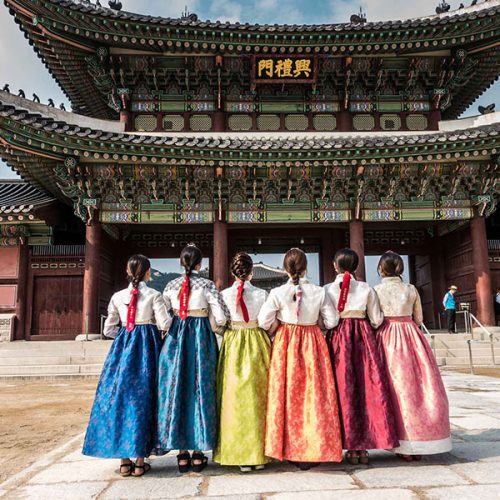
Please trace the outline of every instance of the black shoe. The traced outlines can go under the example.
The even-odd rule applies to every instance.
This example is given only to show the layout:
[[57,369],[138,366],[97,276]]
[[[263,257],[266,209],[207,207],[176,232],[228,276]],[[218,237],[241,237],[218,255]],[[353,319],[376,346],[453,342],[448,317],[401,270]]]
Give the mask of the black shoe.
[[[191,467],[191,458],[189,452],[185,452],[177,455],[178,469],[180,473],[188,473]],[[182,465],[181,466],[180,461],[187,461],[187,463]]]
[[[203,453],[199,452],[193,452],[191,459],[192,461],[192,468],[194,472],[198,472],[199,473],[203,471],[207,465],[208,463],[208,457],[206,457]],[[201,462],[200,464],[193,464],[194,460],[202,461]]]

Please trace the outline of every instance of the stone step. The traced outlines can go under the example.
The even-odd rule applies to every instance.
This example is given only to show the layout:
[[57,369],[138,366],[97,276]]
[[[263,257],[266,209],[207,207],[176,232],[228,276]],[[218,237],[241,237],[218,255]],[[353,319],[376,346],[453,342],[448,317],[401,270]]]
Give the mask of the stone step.
[[0,366],[18,366],[57,365],[74,365],[103,364],[106,357],[105,353],[102,355],[91,355],[85,356],[81,355],[69,356],[30,356],[32,357],[24,356],[16,356],[0,358]]
[[53,356],[78,356],[106,354],[113,342],[107,341],[97,341],[88,343],[74,342],[62,344],[58,341],[51,346],[50,343],[35,342],[19,343],[4,343],[0,344],[0,359],[11,357]]
[[[442,360],[438,364],[446,366],[469,366],[470,362],[469,360],[469,356],[463,356],[459,357],[453,357],[439,358]],[[491,356],[473,356],[473,366],[492,366],[492,361]]]
[[61,365],[36,365],[0,366],[0,378],[24,377],[57,376],[64,376],[93,375],[98,376],[102,369],[102,364],[74,365],[65,364]]

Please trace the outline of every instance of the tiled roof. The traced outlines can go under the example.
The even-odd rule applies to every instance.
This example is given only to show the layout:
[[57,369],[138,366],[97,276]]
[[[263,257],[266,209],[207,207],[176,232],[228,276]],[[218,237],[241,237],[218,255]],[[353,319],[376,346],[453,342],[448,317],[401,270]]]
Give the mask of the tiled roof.
[[12,181],[0,181],[0,222],[23,221],[31,221],[36,218],[32,211],[35,209],[44,206],[54,201],[53,197],[42,192],[35,187],[23,181],[14,180]]
[[261,262],[254,264],[253,268],[253,272],[254,280],[260,280],[277,279],[275,278],[282,279],[287,279],[287,273],[283,270],[279,268],[275,268],[267,265]]

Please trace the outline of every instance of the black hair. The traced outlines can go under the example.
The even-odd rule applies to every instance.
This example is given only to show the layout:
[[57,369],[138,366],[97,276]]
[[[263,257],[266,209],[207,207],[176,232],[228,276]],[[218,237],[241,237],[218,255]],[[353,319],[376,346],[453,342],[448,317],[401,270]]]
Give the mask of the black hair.
[[140,282],[143,281],[145,276],[147,272],[151,267],[149,259],[145,256],[141,254],[136,254],[131,256],[128,260],[127,265],[127,273],[128,279],[134,288],[137,288]]
[[349,273],[354,275],[359,263],[359,258],[357,253],[353,250],[349,248],[345,248],[337,251],[334,257],[334,263],[339,273],[349,272]]
[[200,249],[193,244],[189,244],[181,251],[180,258],[180,263],[184,270],[186,275],[190,276],[192,271],[194,270],[197,265],[201,264],[203,257]]
[[381,257],[378,264],[377,268],[379,275],[382,275],[386,277],[401,277],[404,271],[404,264],[403,260],[401,256],[395,252],[391,251],[386,251]]
[[252,272],[253,268],[253,261],[249,254],[242,252],[238,252],[233,258],[230,265],[230,270],[234,277],[242,281],[247,279]]

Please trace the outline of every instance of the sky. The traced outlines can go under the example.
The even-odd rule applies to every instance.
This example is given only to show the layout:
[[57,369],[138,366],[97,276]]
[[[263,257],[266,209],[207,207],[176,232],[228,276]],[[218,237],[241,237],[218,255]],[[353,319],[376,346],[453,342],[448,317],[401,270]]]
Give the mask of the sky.
[[[358,11],[361,5],[369,21],[374,21],[409,18],[433,14],[439,0],[428,0],[396,2],[392,0],[359,0],[355,2],[344,0],[171,0],[122,0],[124,10],[146,14],[168,17],[179,17],[186,6],[190,12],[196,13],[200,19],[256,23],[316,24],[345,22],[349,20],[350,15]],[[53,98],[56,103],[64,102],[68,110],[70,106],[62,92],[45,67],[38,58],[2,2],[0,2],[0,88],[6,83],[10,84],[11,92],[16,92],[22,87],[29,98],[35,91],[44,104],[49,98]],[[475,115],[479,104],[486,105],[500,100],[500,82],[498,82],[484,94],[465,112],[463,116]],[[17,177],[0,159],[0,179]],[[460,1],[448,0],[453,9],[458,7]],[[102,5],[106,4],[108,0],[101,0]],[[470,0],[465,0],[464,4],[469,5]]]

